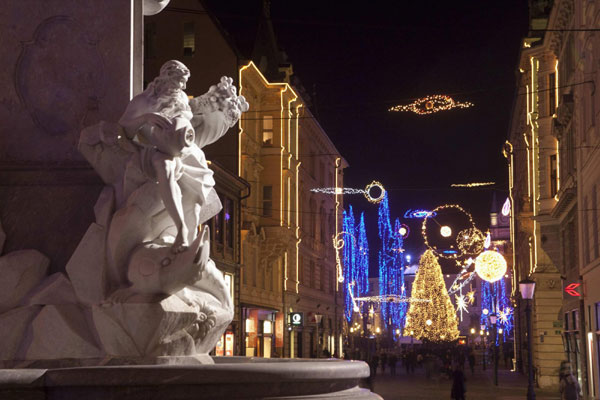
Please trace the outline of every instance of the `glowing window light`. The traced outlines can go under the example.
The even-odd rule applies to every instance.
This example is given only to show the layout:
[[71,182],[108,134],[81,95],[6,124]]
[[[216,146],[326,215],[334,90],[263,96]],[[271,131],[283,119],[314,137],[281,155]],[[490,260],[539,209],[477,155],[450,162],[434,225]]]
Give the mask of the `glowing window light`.
[[440,230],[440,234],[444,237],[450,237],[452,234],[452,229],[448,226],[442,226]]
[[503,256],[499,253],[495,251],[491,251],[487,250],[480,254],[475,261],[475,272],[484,280],[490,282],[494,282],[499,280],[503,277],[507,270],[507,264]]
[[501,212],[503,216],[508,216],[510,215],[511,205],[510,200],[508,197],[503,204]]
[[419,115],[431,114],[436,112],[449,110],[455,108],[467,108],[473,106],[473,103],[467,102],[457,102],[449,96],[445,95],[431,95],[416,100],[412,103],[405,105],[398,105],[390,108],[388,111],[403,112],[413,112]]

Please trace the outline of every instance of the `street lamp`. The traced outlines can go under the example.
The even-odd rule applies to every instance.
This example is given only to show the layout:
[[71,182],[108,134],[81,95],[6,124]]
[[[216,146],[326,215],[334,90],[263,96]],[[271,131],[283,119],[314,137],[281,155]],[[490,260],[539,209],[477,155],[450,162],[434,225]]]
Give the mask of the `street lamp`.
[[494,385],[497,386],[498,384],[498,359],[497,336],[497,316],[494,312],[488,316],[493,327],[493,346],[494,350],[493,354],[494,358]]
[[486,353],[487,349],[486,346],[486,342],[484,334],[485,332],[486,326],[485,324],[481,324],[480,328],[481,328],[482,339],[483,345],[483,369],[485,372],[486,368]]
[[316,328],[316,346],[317,358],[320,358],[320,345],[319,330],[319,326],[322,320],[323,316],[324,315],[319,314],[315,314]]
[[532,351],[531,318],[531,300],[533,299],[535,287],[535,281],[528,279],[526,279],[519,282],[519,288],[523,299],[526,300],[526,320],[527,326],[528,348],[528,379],[527,400],[536,400],[533,384],[533,370]]

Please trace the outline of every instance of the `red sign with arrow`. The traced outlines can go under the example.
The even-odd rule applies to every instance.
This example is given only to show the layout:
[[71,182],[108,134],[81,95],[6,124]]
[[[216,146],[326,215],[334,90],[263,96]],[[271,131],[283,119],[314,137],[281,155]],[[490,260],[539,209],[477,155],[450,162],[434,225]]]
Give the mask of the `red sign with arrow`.
[[581,296],[577,289],[580,285],[580,283],[571,283],[565,287],[565,292],[570,295],[574,297],[579,297]]

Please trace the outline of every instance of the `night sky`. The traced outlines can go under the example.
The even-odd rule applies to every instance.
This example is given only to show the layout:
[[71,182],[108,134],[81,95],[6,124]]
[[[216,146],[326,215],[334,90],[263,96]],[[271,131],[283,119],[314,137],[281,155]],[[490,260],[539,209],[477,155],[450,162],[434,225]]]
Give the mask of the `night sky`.
[[[496,192],[500,206],[506,197],[508,184],[506,161],[500,152],[506,139],[511,110],[516,91],[515,78],[520,40],[527,32],[528,12],[525,0],[430,2],[397,1],[373,2],[275,1],[271,4],[271,17],[280,48],[286,52],[296,75],[309,93],[316,92],[313,110],[329,137],[351,166],[345,170],[345,187],[363,188],[373,180],[381,181],[388,191],[392,218],[401,217],[408,208],[430,209],[442,204],[457,203],[472,213],[479,229],[487,230],[492,196]],[[205,2],[232,37],[242,54],[250,56],[261,8],[261,0],[229,1],[211,0]],[[476,106],[466,109],[456,109],[425,116],[387,111],[393,105],[410,103],[418,98],[434,94],[450,94],[455,100],[472,102]],[[360,196],[345,196],[346,205],[352,204],[356,211],[365,211],[372,255],[377,253],[377,208]],[[423,245],[419,220],[404,220],[413,231],[406,243],[407,253],[419,254]],[[450,189],[450,183],[495,181],[496,185],[482,189]]]

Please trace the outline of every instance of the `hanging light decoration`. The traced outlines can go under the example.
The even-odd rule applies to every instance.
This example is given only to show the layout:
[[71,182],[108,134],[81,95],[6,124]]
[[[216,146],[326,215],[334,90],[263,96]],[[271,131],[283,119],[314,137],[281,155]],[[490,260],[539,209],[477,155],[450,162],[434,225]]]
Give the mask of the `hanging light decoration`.
[[390,108],[388,111],[403,112],[413,112],[420,115],[432,114],[436,112],[449,110],[455,108],[467,108],[473,106],[473,103],[467,102],[458,102],[446,95],[431,95],[416,100],[412,103],[405,105],[398,105]]
[[480,254],[475,261],[475,271],[480,278],[488,282],[494,282],[504,277],[507,270],[507,263],[503,256],[499,252],[487,250]]
[[485,235],[478,229],[474,227],[470,227],[459,232],[456,238],[457,245],[459,250],[464,254],[475,255],[480,253],[484,248]]
[[[364,192],[363,192],[366,199],[370,202],[376,204],[382,201],[384,198],[386,194],[386,190],[385,189],[381,183],[377,181],[373,181],[365,187]],[[371,193],[371,189],[376,188],[380,190],[379,196],[374,197]]]

